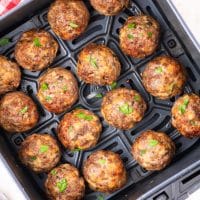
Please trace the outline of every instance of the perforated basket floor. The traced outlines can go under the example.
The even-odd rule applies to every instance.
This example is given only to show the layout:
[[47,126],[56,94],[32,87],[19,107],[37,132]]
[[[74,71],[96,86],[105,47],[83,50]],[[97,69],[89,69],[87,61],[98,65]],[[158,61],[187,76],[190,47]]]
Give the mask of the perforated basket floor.
[[[141,180],[147,178],[152,172],[146,171],[140,167],[132,157],[130,151],[131,145],[135,139],[139,135],[145,130],[150,129],[166,132],[176,143],[177,151],[174,160],[179,159],[183,156],[185,151],[190,149],[198,139],[189,140],[183,137],[171,126],[171,121],[170,110],[172,105],[176,98],[173,98],[168,101],[159,100],[154,98],[146,92],[141,82],[140,74],[143,70],[147,62],[158,55],[168,54],[180,60],[185,66],[188,73],[188,80],[184,92],[195,92],[199,95],[200,75],[200,69],[192,62],[175,34],[170,28],[170,26],[166,23],[164,18],[151,0],[134,0],[129,8],[119,15],[114,17],[107,17],[100,15],[92,9],[88,2],[87,4],[92,17],[87,31],[79,38],[71,42],[62,41],[51,30],[47,21],[47,12],[48,8],[40,12],[34,17],[3,37],[10,38],[10,43],[4,47],[0,47],[0,53],[13,59],[13,53],[15,45],[20,36],[23,32],[33,28],[43,28],[51,33],[60,44],[60,49],[54,63],[49,67],[61,66],[72,71],[76,75],[76,64],[77,56],[81,49],[87,44],[91,42],[102,43],[110,47],[118,56],[122,65],[122,72],[118,82],[118,86],[132,88],[140,92],[148,104],[148,109],[143,120],[132,129],[127,131],[121,131],[114,128],[105,123],[99,111],[101,103],[101,99],[95,97],[97,93],[105,94],[111,87],[102,87],[85,84],[79,80],[79,85],[80,97],[78,102],[74,105],[72,109],[79,106],[89,109],[99,115],[103,125],[103,130],[100,140],[96,147],[87,151],[73,153],[62,148],[62,156],[61,163],[69,162],[77,167],[81,170],[83,161],[94,151],[98,149],[108,149],[118,153],[123,160],[129,175],[128,181],[125,187],[118,191],[110,195],[97,193],[87,189],[85,199],[90,200],[97,199],[100,194],[106,199],[113,197],[129,186],[136,184]],[[119,29],[123,24],[128,16],[139,15],[143,12],[149,14],[156,18],[162,26],[162,39],[159,49],[151,56],[144,59],[133,59],[123,54],[119,47],[118,37]],[[48,133],[57,138],[56,129],[62,116],[68,111],[59,115],[52,114],[44,109],[36,97],[38,86],[37,80],[44,71],[40,72],[32,72],[23,70],[23,78],[19,89],[31,96],[37,104],[40,112],[40,118],[39,122],[35,128],[29,132],[13,135],[4,134],[13,149],[13,154],[17,154],[19,148],[21,143],[27,135],[34,133]],[[26,171],[34,181],[41,191],[44,191],[43,183],[47,174],[41,174],[37,175],[25,168]]]

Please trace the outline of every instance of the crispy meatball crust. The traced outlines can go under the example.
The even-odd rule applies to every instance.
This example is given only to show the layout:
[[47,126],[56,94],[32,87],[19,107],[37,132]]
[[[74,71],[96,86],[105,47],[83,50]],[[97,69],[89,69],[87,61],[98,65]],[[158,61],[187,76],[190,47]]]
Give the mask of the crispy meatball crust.
[[15,63],[10,61],[5,57],[0,55],[0,95],[5,93],[11,91],[15,90],[19,85],[21,80],[21,72],[19,66]]
[[184,69],[180,63],[173,58],[168,56],[159,56],[152,60],[147,64],[147,66],[142,74],[142,80],[145,87],[148,92],[152,95],[160,99],[167,99],[177,95],[181,94],[182,91],[186,81],[186,74]]
[[101,107],[101,112],[104,118],[107,122],[109,124],[117,128],[126,130],[131,128],[135,126],[136,122],[137,122],[141,121],[143,117],[147,107],[145,102],[141,96],[137,91],[125,88],[119,88],[109,92],[104,96]]
[[126,170],[121,159],[119,155],[111,151],[102,150],[98,150],[90,155],[86,161],[84,162],[83,169],[83,174],[85,179],[88,183],[90,188],[95,191],[110,193],[111,193],[123,187],[126,183],[127,179],[127,175]]
[[12,133],[19,132],[24,132],[29,130],[33,128],[37,123],[39,118],[39,114],[36,105],[31,98],[22,92],[12,92],[8,93],[1,99],[0,104],[0,126],[1,126],[7,131]]
[[47,32],[44,30],[29,30],[31,31],[24,32],[16,45],[15,50],[15,58],[19,64],[21,66],[25,69],[33,71],[39,71],[49,66],[53,61],[56,56],[58,49],[58,44],[51,35],[51,34]]
[[180,133],[184,136],[190,138],[196,137],[200,137],[200,97],[197,95],[192,93],[190,94],[186,94],[179,98],[174,104],[172,108],[172,123],[175,128],[177,128]]
[[151,170],[152,171],[156,170],[160,170],[166,167],[171,161],[175,153],[175,145],[171,138],[164,133],[160,132],[157,132],[150,130],[143,132],[135,141],[132,146],[132,154],[135,159],[141,166],[147,170]]
[[79,55],[78,60],[77,69],[79,77],[85,82],[90,84],[103,85],[107,85],[111,84],[116,81],[120,74],[121,69],[121,65],[117,57],[113,51],[109,48],[104,45],[91,43],[83,49]]
[[39,88],[37,96],[44,107],[49,111],[55,113],[60,113],[70,108],[78,99],[78,84],[74,76],[70,71],[60,67],[55,67],[57,68],[50,69],[42,75],[39,79]]
[[86,29],[88,25],[90,17],[89,12],[83,1],[79,0],[56,0],[50,7],[48,14],[48,21],[51,27],[56,34],[64,40],[72,40],[76,38],[83,33]]
[[95,10],[96,10],[100,13],[104,15],[109,16],[117,15],[119,13],[129,5],[129,0],[90,0],[91,5],[93,6]]
[[158,47],[160,38],[160,26],[156,20],[150,16],[144,15],[140,15],[142,16],[133,16],[128,18],[124,25],[120,30],[119,39],[120,37],[120,46],[123,52],[126,54],[135,58],[145,58],[145,57],[150,55],[155,52],[155,51]]
[[24,165],[28,166],[30,169],[36,172],[46,172],[52,169],[59,162],[61,155],[61,153],[58,145],[56,140],[51,136],[47,134],[33,134],[29,136],[22,142],[20,149],[19,154],[20,159]]
[[47,193],[52,200],[80,200],[84,197],[85,191],[85,185],[84,180],[80,175],[78,169],[73,166],[69,164],[63,164],[55,168],[49,173],[47,178],[45,182],[45,186]]
[[66,114],[62,120],[58,128],[58,135],[59,139],[64,146],[68,149],[72,150],[76,149],[80,149],[84,150],[93,147],[97,144],[100,134],[102,130],[102,126],[99,119],[95,114],[88,110],[82,109],[76,109],[71,112]]

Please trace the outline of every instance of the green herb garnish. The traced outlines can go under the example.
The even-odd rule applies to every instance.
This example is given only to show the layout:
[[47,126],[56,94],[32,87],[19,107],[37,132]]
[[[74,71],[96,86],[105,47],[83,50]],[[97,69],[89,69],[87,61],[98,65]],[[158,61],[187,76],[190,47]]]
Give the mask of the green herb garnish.
[[64,179],[60,180],[60,181],[56,183],[57,188],[58,186],[59,192],[61,192],[61,193],[65,191],[68,185],[68,183],[66,179]]
[[100,159],[97,161],[101,164],[105,164],[106,162],[106,160],[104,159]]
[[145,153],[146,155],[147,150],[146,149],[142,149],[141,151],[140,149],[140,154],[142,157]]
[[101,195],[100,194],[97,198],[97,200],[104,200],[104,197]]
[[98,68],[97,61],[94,57],[93,59],[91,55],[90,55],[88,60],[89,60],[90,63],[93,67]]
[[28,110],[28,106],[26,106],[20,110],[20,113],[25,114]]
[[134,98],[134,99],[136,102],[140,102],[141,98],[139,95],[135,95]]
[[149,141],[149,146],[154,147],[159,143],[157,140],[152,139],[150,140]]
[[125,104],[119,107],[120,112],[123,112],[121,113],[128,115],[126,114],[131,114],[133,112],[133,108],[126,103]]
[[189,99],[184,99],[184,100],[183,104],[178,107],[180,108],[178,108],[181,114],[184,114],[189,103]]
[[47,96],[45,97],[46,101],[51,101],[52,99],[52,97],[51,96]]
[[41,145],[39,151],[40,153],[44,153],[48,151],[49,147],[48,145]]
[[161,67],[157,67],[155,70],[156,73],[159,74],[163,72],[163,68]]
[[82,149],[78,147],[78,148],[73,149],[72,152],[74,153],[82,151]]
[[39,38],[34,38],[34,40],[33,41],[35,46],[37,47],[41,47],[42,46],[40,42]]
[[0,41],[0,46],[5,46],[10,43],[10,40],[7,38],[1,38]]
[[128,28],[131,29],[136,28],[136,24],[134,23],[130,23],[129,25],[128,23]]
[[85,114],[86,113],[81,112],[76,115],[76,116],[81,119],[88,120],[86,121],[91,121],[93,118],[93,116]]
[[67,86],[64,86],[63,89],[64,92],[68,91],[67,90]]
[[78,28],[78,25],[75,23],[73,22],[71,22],[69,23],[70,27],[74,28]]
[[57,172],[54,168],[53,171],[52,169],[50,173],[53,175],[56,175],[57,173]]
[[97,98],[102,98],[104,96],[100,93],[95,96]]
[[117,82],[113,82],[110,86],[112,90],[116,88],[117,86]]
[[30,159],[32,160],[30,161],[33,161],[37,159],[37,157],[36,156],[32,156]]
[[42,83],[41,88],[43,91],[47,90],[49,85],[46,83]]
[[152,32],[148,32],[148,37],[151,38],[153,34]]
[[131,34],[129,34],[127,35],[128,39],[133,39],[135,37]]

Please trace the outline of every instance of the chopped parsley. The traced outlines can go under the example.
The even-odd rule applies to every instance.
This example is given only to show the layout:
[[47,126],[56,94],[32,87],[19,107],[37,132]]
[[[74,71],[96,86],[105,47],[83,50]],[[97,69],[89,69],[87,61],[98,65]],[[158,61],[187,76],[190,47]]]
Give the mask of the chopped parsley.
[[151,38],[153,34],[152,32],[148,32],[148,37]]
[[128,28],[131,29],[136,28],[136,24],[134,23],[130,23],[129,25],[128,23]]
[[70,22],[69,25],[71,28],[78,28],[78,25],[76,23],[72,22]]
[[104,96],[100,93],[95,96],[97,98],[102,98]]
[[152,139],[150,140],[149,141],[149,146],[154,147],[159,143],[157,140]]
[[46,83],[42,83],[41,88],[43,91],[47,90],[49,87],[48,83],[44,82]]
[[74,153],[82,151],[82,149],[78,147],[73,150],[71,151]]
[[106,162],[106,160],[104,159],[100,159],[97,161],[101,164],[105,164]]
[[184,100],[183,104],[178,107],[179,110],[181,114],[184,114],[189,103],[189,99],[184,99]]
[[10,40],[7,38],[1,38],[0,41],[0,46],[5,46],[10,43]]
[[156,73],[159,74],[163,72],[163,68],[161,67],[157,67],[155,70]]
[[134,98],[134,99],[136,102],[140,102],[141,98],[139,95],[135,95]]
[[127,35],[128,39],[133,39],[135,37],[131,34],[129,34]]
[[63,86],[63,91],[66,92],[67,90],[67,86]]
[[30,161],[33,161],[37,159],[37,157],[36,156],[32,156],[30,159],[32,160]]
[[90,55],[88,59],[90,63],[93,67],[98,68],[97,61],[97,60]]
[[133,108],[126,103],[125,104],[119,107],[120,112],[127,115],[132,113],[133,112]]
[[56,175],[57,173],[57,172],[54,168],[53,171],[52,169],[50,173],[53,175]]
[[52,97],[51,96],[47,96],[45,97],[46,101],[51,101],[52,99]]
[[93,118],[93,116],[85,114],[86,113],[81,112],[76,115],[76,116],[81,119],[88,120],[86,121],[91,121]]
[[142,157],[145,153],[146,155],[147,150],[146,149],[142,149],[141,151],[140,149],[140,154]]
[[113,82],[110,86],[112,90],[116,88],[117,86],[117,82]]
[[21,115],[22,114],[25,114],[28,110],[28,106],[26,106],[20,110]]
[[100,196],[97,196],[97,200],[104,200],[104,197],[102,195],[98,195]]
[[66,179],[62,179],[56,183],[56,185],[59,190],[60,193],[61,191],[61,193],[65,191],[68,185],[68,183]]
[[33,41],[35,46],[37,47],[41,47],[42,46],[40,42],[39,38],[34,38],[34,40]]
[[44,153],[48,151],[49,147],[48,145],[41,145],[39,151],[40,153]]

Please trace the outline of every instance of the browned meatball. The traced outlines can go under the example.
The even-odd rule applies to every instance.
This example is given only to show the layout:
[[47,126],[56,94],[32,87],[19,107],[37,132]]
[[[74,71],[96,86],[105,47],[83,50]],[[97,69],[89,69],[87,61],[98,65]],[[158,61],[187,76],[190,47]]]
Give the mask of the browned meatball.
[[21,66],[25,69],[27,69],[33,71],[39,71],[49,66],[53,61],[56,56],[58,49],[58,45],[57,43],[51,35],[51,34],[47,32],[44,30],[29,30],[31,31],[24,32],[22,35],[15,48],[15,58],[19,64]]
[[3,94],[7,92],[15,90],[19,85],[21,80],[21,73],[19,67],[16,63],[10,61],[5,57],[0,55],[0,94]]
[[171,161],[175,153],[175,145],[171,138],[164,133],[161,132],[157,132],[150,130],[143,132],[135,141],[132,146],[132,152],[133,156],[138,163],[144,168],[147,170],[160,170],[166,167]]
[[173,58],[168,56],[159,56],[152,60],[147,64],[147,66],[142,74],[142,77],[143,83],[147,91],[152,95],[160,99],[167,99],[180,94],[183,90],[186,80],[186,76],[185,71],[181,64]]
[[113,51],[104,45],[91,43],[83,49],[79,55],[78,60],[77,69],[79,77],[85,82],[90,84],[103,85],[109,85],[116,81],[120,74],[121,69],[121,65],[117,57]]
[[103,99],[101,108],[101,112],[107,123],[117,128],[122,129],[129,129],[134,127],[136,123],[137,122],[141,121],[144,116],[147,107],[145,102],[141,96],[137,91],[125,88],[119,88],[109,92],[105,95]]
[[78,97],[78,84],[75,78],[71,72],[70,71],[60,67],[55,67],[57,68],[50,69],[44,74],[39,78],[39,87],[38,94],[37,94],[40,101],[43,105],[48,111],[56,113],[60,113],[70,108],[77,101]]
[[72,40],[76,38],[84,32],[88,25],[90,16],[88,10],[83,1],[79,0],[56,0],[51,6],[48,13],[48,21],[51,27],[56,34],[64,40]]
[[121,159],[119,155],[111,151],[102,150],[98,150],[90,155],[84,163],[83,168],[83,174],[85,179],[88,183],[90,188],[95,191],[110,193],[111,193],[123,187],[126,183],[127,179],[127,175],[126,170]]
[[129,1],[130,0],[90,0],[91,5],[100,13],[104,15],[110,16],[115,15],[116,15],[121,12],[124,8],[128,7]]
[[120,46],[124,53],[135,58],[145,58],[145,57],[150,55],[155,52],[159,44],[160,34],[160,27],[157,21],[153,18],[150,16],[142,15],[140,16],[133,16],[128,18],[124,25],[120,30],[120,36],[119,34],[120,42]]
[[178,129],[178,130],[183,136],[191,138],[196,137],[200,137],[200,97],[197,95],[192,93],[190,94],[186,94],[177,100],[172,108],[172,123],[174,127]]
[[84,197],[85,191],[85,185],[84,181],[82,177],[80,177],[79,171],[73,166],[69,164],[63,164],[55,168],[49,173],[45,183],[45,187],[48,195],[52,200],[80,200]]
[[58,128],[58,135],[59,139],[63,145],[67,148],[71,150],[79,149],[84,150],[93,147],[97,144],[100,134],[102,130],[102,126],[99,119],[95,114],[88,110],[82,109],[76,109],[71,112],[66,114],[62,120]]
[[31,98],[22,92],[11,92],[9,93],[8,93],[1,99],[0,104],[0,126],[1,126],[7,131],[12,133],[17,132],[24,132],[31,129],[37,124],[39,117],[39,116],[36,105]]
[[59,162],[61,155],[61,153],[58,145],[56,140],[51,136],[47,134],[33,134],[29,136],[22,142],[19,153],[19,156],[23,164],[27,166],[32,170],[36,172],[46,172],[52,169]]

